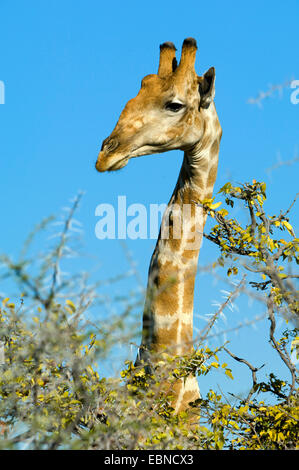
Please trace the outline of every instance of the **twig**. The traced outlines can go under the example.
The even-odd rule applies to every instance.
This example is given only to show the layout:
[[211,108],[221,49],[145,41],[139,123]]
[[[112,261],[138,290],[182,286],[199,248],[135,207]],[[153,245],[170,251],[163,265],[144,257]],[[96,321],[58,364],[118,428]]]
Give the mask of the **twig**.
[[60,241],[56,249],[55,260],[52,279],[52,283],[48,297],[45,305],[47,309],[49,307],[55,294],[55,291],[59,269],[59,264],[61,259],[62,253],[64,247],[67,234],[70,228],[71,223],[74,214],[77,209],[81,199],[84,193],[79,193],[75,199],[73,205],[70,210],[68,216],[65,221],[63,230],[61,236]]
[[257,385],[257,381],[256,372],[261,369],[264,365],[263,365],[259,368],[257,368],[253,366],[246,360],[237,356],[227,349],[228,348],[223,347],[224,351],[228,353],[232,358],[239,362],[243,363],[248,366],[251,371],[252,375],[252,379],[253,383],[250,391],[247,397],[246,402],[248,402],[255,391],[256,385]]
[[274,336],[276,325],[274,310],[274,303],[271,295],[270,295],[267,302],[269,318],[270,322],[270,339],[274,348],[277,352],[291,373],[292,381],[288,398],[289,400],[295,389],[296,385],[296,369],[287,354],[282,351],[277,342]]
[[245,281],[246,276],[244,275],[239,283],[236,287],[234,291],[229,295],[225,301],[215,313],[208,324],[202,331],[199,336],[199,338],[200,342],[204,342],[212,328],[217,318],[222,312],[232,299],[233,298],[238,294],[242,287]]

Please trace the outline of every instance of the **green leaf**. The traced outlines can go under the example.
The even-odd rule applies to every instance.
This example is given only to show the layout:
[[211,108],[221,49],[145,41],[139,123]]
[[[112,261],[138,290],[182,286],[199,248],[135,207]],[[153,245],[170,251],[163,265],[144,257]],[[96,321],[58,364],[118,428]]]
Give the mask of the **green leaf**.
[[225,373],[229,378],[233,380],[234,378],[232,374],[230,369],[226,369],[225,372]]

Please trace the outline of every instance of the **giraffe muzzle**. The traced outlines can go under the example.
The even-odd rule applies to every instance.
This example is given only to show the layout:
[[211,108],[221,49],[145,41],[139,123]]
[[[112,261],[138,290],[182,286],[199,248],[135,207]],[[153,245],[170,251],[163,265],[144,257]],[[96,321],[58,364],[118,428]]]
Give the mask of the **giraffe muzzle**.
[[105,154],[105,151],[101,151],[98,156],[98,158],[96,162],[96,170],[100,172],[113,171],[119,170],[120,169],[124,167],[128,163],[129,157],[110,157]]

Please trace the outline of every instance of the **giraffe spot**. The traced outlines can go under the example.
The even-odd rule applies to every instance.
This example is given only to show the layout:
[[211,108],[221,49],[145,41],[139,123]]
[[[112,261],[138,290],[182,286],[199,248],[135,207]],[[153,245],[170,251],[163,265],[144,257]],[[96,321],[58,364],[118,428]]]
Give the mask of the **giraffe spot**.
[[183,311],[186,312],[191,312],[193,311],[194,291],[196,268],[191,270],[187,271],[184,282],[183,299]]
[[207,159],[204,159],[200,164],[200,169],[202,174],[204,174],[208,169],[209,163]]
[[129,123],[128,123],[126,127],[126,131],[129,133],[133,133],[135,130],[135,128],[133,124]]
[[174,264],[168,261],[163,264],[158,263],[158,274],[155,280],[155,285],[156,289],[154,301],[157,311],[161,315],[165,314],[166,315],[176,314],[178,307],[178,291],[177,268]]
[[190,260],[193,260],[197,262],[197,259],[199,252],[198,248],[194,248],[193,245],[196,245],[197,247],[197,244],[195,240],[191,240],[187,242],[187,249],[184,250],[181,257],[182,261],[185,265],[190,263]]
[[170,252],[170,250],[174,253],[178,252],[180,248],[181,243],[182,231],[182,213],[180,204],[173,203],[170,208],[169,212],[163,216],[163,223],[161,228],[161,232],[162,236],[166,241],[165,245]]
[[179,346],[177,343],[177,336],[178,332],[179,320],[178,319],[172,323],[169,328],[165,327],[157,327],[154,332],[153,344],[153,348],[155,352],[156,352],[162,349],[164,351],[166,347],[166,352],[172,355],[177,355],[177,349]]
[[209,172],[207,183],[207,187],[209,187],[209,188],[213,186],[215,182],[217,174],[217,164],[216,164],[214,165],[213,165]]
[[185,128],[183,124],[179,126],[178,125],[175,129],[178,136],[179,135],[181,136],[183,133]]
[[[203,177],[204,176],[199,173],[195,175],[194,180],[195,183],[197,187],[203,191],[205,188],[205,183]],[[197,200],[200,198],[195,199]]]
[[192,325],[182,324],[180,335],[179,343],[180,349],[180,354],[184,355],[185,354],[189,354],[191,353],[193,349],[192,344],[193,340],[193,336]]
[[202,120],[200,116],[198,115],[196,115],[194,122],[195,126],[199,128],[201,128],[202,124]]
[[203,137],[201,141],[201,144],[202,148],[207,148],[211,146],[213,141],[213,138],[211,134],[210,133],[206,133]]
[[178,412],[182,411],[189,407],[189,403],[194,401],[200,398],[200,397],[198,389],[195,389],[191,391],[189,390],[185,392],[184,393],[183,398],[181,402],[179,407]]
[[219,141],[217,138],[213,143],[210,150],[210,154],[212,158],[213,158],[218,155],[219,151]]
[[174,139],[178,137],[178,133],[176,129],[170,129],[170,130],[166,132],[166,136],[170,139]]

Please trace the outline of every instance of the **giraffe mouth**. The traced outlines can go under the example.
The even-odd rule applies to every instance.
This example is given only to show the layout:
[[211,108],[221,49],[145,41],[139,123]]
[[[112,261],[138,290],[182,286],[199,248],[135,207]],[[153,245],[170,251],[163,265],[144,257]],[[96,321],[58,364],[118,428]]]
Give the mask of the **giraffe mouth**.
[[106,169],[108,170],[106,171],[116,171],[126,166],[128,162],[129,158],[130,157],[125,157],[114,163]]
[[120,169],[124,167],[128,162],[129,158],[128,156],[124,157],[121,158],[116,161],[110,161],[104,157],[102,156],[102,152],[100,152],[95,166],[97,171],[102,172],[111,171],[115,171]]

